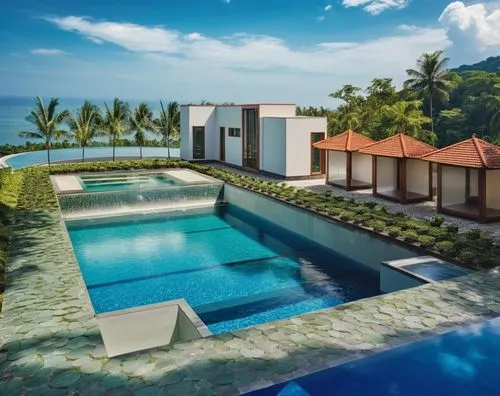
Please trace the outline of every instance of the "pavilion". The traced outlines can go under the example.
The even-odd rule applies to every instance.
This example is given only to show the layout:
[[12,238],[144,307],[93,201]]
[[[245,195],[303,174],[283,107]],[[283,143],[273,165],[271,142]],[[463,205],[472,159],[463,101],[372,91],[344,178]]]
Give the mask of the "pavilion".
[[422,159],[433,162],[438,164],[437,201],[437,208],[438,212],[475,220],[482,222],[500,221],[500,147],[479,139],[474,135],[469,139],[449,146],[422,157]]
[[399,133],[386,139],[374,143],[359,150],[359,153],[373,156],[373,177],[373,195],[405,204],[410,203],[431,200],[433,196],[432,187],[432,164],[419,158],[436,150],[435,148],[403,133]]
[[327,162],[326,183],[335,186],[350,190],[368,188],[372,188],[372,160],[370,155],[361,154],[356,151],[375,142],[371,139],[350,129],[340,134],[321,141],[314,144],[314,147],[327,151]]

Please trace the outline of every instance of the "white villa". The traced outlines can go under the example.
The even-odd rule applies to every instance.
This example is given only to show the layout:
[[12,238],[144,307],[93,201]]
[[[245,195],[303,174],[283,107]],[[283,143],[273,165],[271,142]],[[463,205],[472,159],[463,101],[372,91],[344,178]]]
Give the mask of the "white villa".
[[326,154],[320,149],[313,147],[314,143],[326,139],[327,121],[325,117],[310,117],[296,116],[296,104],[251,104],[249,105],[181,105],[181,158],[185,160],[197,160],[218,161],[234,166],[276,175],[290,179],[296,179],[323,176],[326,172]]

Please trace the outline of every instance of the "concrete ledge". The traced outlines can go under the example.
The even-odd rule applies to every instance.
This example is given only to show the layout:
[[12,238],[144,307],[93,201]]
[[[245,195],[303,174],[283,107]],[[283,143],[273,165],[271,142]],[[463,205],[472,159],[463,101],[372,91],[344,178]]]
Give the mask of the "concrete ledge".
[[179,299],[161,303],[96,315],[97,321],[108,357],[113,357],[152,348],[168,345],[176,342],[193,340],[212,335],[210,331],[184,299]]
[[52,182],[55,188],[56,194],[67,193],[82,192],[83,188],[77,176],[71,175],[59,175],[57,176],[51,176]]

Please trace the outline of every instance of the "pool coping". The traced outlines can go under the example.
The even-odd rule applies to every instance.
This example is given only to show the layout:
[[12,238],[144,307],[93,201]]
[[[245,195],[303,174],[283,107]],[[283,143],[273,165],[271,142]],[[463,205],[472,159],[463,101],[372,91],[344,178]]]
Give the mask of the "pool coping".
[[[266,387],[418,340],[446,332],[463,324],[474,323],[500,315],[500,273],[499,269],[477,272],[463,277],[357,301],[220,335],[136,354],[119,359],[106,359],[102,357],[100,336],[96,335],[96,322],[80,305],[84,285],[83,278],[74,276],[75,269],[80,270],[60,212],[50,214],[56,220],[48,225],[53,233],[38,241],[26,252],[22,244],[27,232],[39,234],[38,227],[47,221],[36,224],[29,219],[25,224],[21,212],[13,231],[12,249],[7,268],[9,275],[30,261],[38,261],[39,270],[13,279],[8,276],[3,317],[1,323],[0,384],[16,395],[28,390],[40,392],[63,386],[68,392],[76,390],[113,391],[125,390],[136,391],[146,389],[179,394],[196,393],[234,395]],[[69,284],[64,289],[64,306],[57,308],[49,297],[64,284]],[[39,338],[50,344],[46,346],[35,342]],[[65,251],[60,263],[53,260]],[[40,273],[44,282],[36,282]]]

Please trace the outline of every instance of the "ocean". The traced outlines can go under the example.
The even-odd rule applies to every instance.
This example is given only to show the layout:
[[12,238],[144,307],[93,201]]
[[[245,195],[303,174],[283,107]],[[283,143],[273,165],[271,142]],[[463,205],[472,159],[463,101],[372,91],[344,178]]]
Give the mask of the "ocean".
[[[30,131],[34,130],[33,125],[25,120],[26,117],[35,103],[35,97],[30,97],[0,96],[0,145],[10,144],[15,145],[24,145],[27,140],[18,136],[18,131]],[[85,99],[65,98],[59,98],[59,110],[67,109],[73,113],[84,103]],[[156,102],[147,102],[153,109],[156,117],[160,105],[159,100]],[[104,109],[104,99],[87,99],[89,100]],[[132,108],[141,101],[135,100],[126,100]],[[48,105],[50,98],[44,98],[44,103]],[[109,105],[114,99],[106,100]],[[37,142],[34,138],[29,140],[33,142]],[[159,138],[152,135],[148,138]]]

